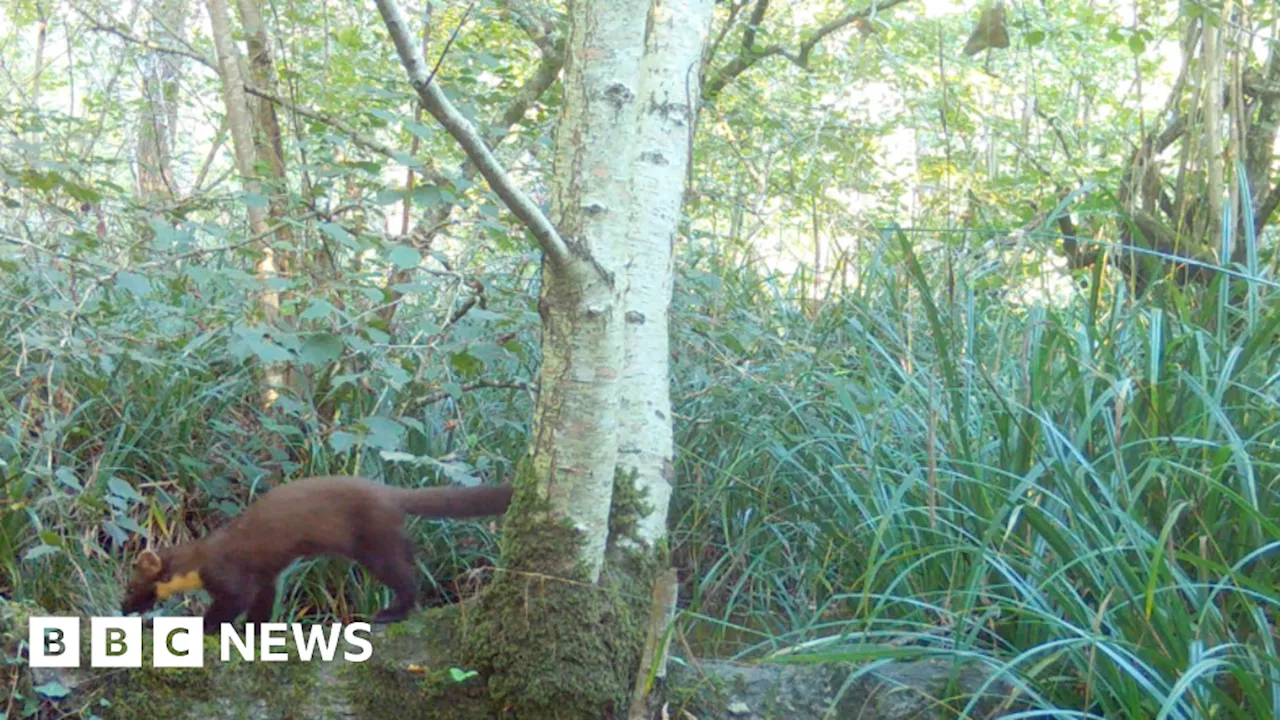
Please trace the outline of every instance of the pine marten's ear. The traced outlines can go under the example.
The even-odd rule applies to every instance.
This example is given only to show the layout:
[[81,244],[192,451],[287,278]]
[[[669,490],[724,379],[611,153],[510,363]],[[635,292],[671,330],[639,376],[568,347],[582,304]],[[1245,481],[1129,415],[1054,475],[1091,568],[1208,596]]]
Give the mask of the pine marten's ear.
[[163,568],[163,563],[158,554],[148,548],[142,552],[135,561],[135,565],[137,570],[146,576],[152,577],[160,574]]

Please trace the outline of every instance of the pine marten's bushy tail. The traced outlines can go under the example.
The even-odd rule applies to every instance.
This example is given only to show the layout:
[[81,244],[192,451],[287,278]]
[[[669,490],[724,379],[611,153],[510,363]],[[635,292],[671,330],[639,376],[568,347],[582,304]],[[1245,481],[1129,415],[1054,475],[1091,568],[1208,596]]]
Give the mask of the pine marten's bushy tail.
[[399,500],[406,513],[419,516],[437,518],[464,518],[503,515],[509,504],[513,493],[511,485],[482,485],[473,487],[462,487],[452,486],[410,489],[406,488],[400,489]]

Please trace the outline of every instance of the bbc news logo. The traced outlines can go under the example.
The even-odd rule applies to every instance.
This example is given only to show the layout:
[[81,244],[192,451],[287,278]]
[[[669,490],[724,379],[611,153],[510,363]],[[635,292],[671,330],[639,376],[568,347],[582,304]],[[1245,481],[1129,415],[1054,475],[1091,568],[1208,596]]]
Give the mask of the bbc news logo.
[[[345,650],[342,657],[349,662],[364,662],[372,655],[372,645],[366,637],[371,630],[369,623],[336,624],[325,627],[282,623],[246,624],[243,636],[228,622],[220,627],[220,662],[230,662],[233,649],[246,661],[259,661],[284,662],[291,658],[281,649],[286,646],[290,628],[299,658],[308,663],[316,653],[325,663],[334,660],[341,638],[360,651]],[[140,668],[143,664],[143,626],[141,617],[92,617],[91,621],[90,668]],[[155,617],[153,623],[152,666],[160,668],[189,668],[204,666],[204,623],[201,617]],[[80,667],[80,621],[78,617],[32,617],[29,626],[29,666],[52,668]]]

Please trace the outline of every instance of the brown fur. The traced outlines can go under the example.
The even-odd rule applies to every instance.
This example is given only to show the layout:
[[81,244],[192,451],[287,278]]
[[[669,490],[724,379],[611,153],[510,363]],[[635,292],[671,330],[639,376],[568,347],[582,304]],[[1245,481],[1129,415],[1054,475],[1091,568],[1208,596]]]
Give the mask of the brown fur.
[[326,555],[344,556],[359,563],[396,592],[393,602],[374,616],[375,624],[402,620],[416,605],[418,579],[413,560],[413,547],[402,526],[405,515],[458,518],[504,514],[512,494],[511,486],[400,488],[357,477],[326,476],[301,479],[270,490],[227,524],[198,540],[154,551],[145,549],[136,560],[122,612],[145,612],[170,595],[204,587],[214,600],[204,616],[206,633],[217,633],[223,622],[232,622],[244,612],[252,624],[270,621],[277,575],[296,559]]

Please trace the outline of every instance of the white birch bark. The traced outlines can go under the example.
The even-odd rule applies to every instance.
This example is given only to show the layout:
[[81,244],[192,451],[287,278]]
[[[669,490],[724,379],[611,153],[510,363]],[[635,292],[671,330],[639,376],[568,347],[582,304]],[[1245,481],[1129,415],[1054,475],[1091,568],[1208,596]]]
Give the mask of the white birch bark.
[[637,472],[637,487],[646,491],[651,512],[639,520],[638,539],[651,547],[665,537],[673,479],[673,440],[669,376],[670,361],[668,316],[673,286],[673,249],[682,214],[697,104],[700,94],[698,65],[708,36],[713,8],[713,0],[652,0],[641,74],[640,104],[631,194],[630,233],[626,259],[624,371],[621,386],[619,466]]
[[[583,541],[579,554],[563,561],[586,569],[589,581],[597,580],[604,560],[615,473],[620,468],[636,468],[654,509],[641,523],[642,539],[651,542],[664,536],[671,487],[672,449],[668,369],[667,316],[672,290],[672,245],[681,214],[700,59],[711,16],[712,0],[598,0],[570,4],[570,34],[564,73],[564,102],[557,130],[551,219],[545,218],[498,165],[474,128],[458,114],[435,82],[426,83],[426,66],[396,0],[375,0],[423,106],[455,137],[484,177],[514,213],[528,225],[544,251],[540,310],[543,330],[540,381],[530,453],[536,483],[555,517],[569,520]],[[619,458],[620,441],[628,456]]]
[[572,4],[571,31],[564,73],[564,103],[557,131],[551,219],[570,250],[567,264],[544,259],[540,305],[543,327],[540,385],[531,450],[534,473],[556,516],[568,519],[579,531],[582,544],[577,561],[594,583],[603,564],[617,457],[619,384],[623,356],[622,289],[630,209],[629,194],[636,127],[639,68],[645,33],[645,4],[629,0],[600,0]]

